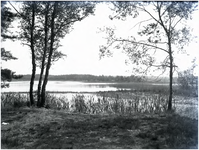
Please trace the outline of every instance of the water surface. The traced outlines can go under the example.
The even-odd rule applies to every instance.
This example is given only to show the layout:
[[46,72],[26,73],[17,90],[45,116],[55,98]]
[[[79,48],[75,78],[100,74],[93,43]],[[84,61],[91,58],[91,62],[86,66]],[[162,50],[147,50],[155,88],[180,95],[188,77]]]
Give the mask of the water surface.
[[[125,90],[129,90],[129,88],[124,88],[114,87],[114,84],[116,83],[88,83],[84,82],[68,81],[48,81],[48,83],[46,89],[47,91],[54,92],[93,92],[106,91],[110,91]],[[18,81],[16,82],[10,82],[10,87],[8,88],[2,89],[2,92],[27,92],[29,91],[30,81]],[[34,90],[37,90],[38,82],[39,81],[35,81],[34,88]]]

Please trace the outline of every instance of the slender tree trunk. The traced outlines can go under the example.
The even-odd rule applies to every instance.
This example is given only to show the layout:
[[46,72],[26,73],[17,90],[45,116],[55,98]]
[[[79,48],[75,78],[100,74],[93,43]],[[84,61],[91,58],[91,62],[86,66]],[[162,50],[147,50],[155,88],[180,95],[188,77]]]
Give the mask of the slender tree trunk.
[[45,23],[44,28],[45,32],[44,51],[42,62],[41,67],[40,77],[39,80],[37,93],[38,97],[37,106],[40,107],[41,105],[41,93],[42,95],[41,91],[42,79],[45,67],[45,62],[47,50],[47,46],[48,42],[47,39],[48,41],[48,25],[47,27],[48,23],[48,18],[49,6],[49,2],[46,7],[45,19]]
[[54,7],[52,15],[51,26],[51,37],[50,50],[48,58],[48,62],[47,63],[45,75],[43,84],[42,88],[41,99],[41,107],[44,107],[46,99],[45,101],[46,94],[45,91],[46,93],[46,86],[48,81],[48,77],[51,64],[51,60],[53,51],[54,37],[54,23],[56,12],[57,6],[57,2],[54,2]]
[[172,87],[173,81],[173,60],[171,46],[171,42],[169,37],[168,40],[169,52],[170,66],[170,70],[169,75],[170,79],[169,86],[169,94],[168,109],[169,111],[172,110],[172,97],[173,91]]
[[34,39],[33,34],[34,34],[33,30],[34,32],[35,20],[35,2],[32,2],[32,18],[31,33],[31,45],[32,61],[32,72],[30,84],[30,89],[29,93],[30,101],[31,106],[34,105],[34,101],[33,90],[35,75],[36,69],[35,57],[34,48]]
[[[170,65],[169,80],[170,78],[169,87],[169,95],[168,108],[169,112],[172,108],[172,95],[173,91],[172,87],[173,81],[173,58],[172,54],[171,39],[171,32],[172,34],[171,27],[171,22],[170,23],[168,29],[164,24],[164,23],[162,19],[161,12],[161,8],[162,4],[160,5],[159,6],[157,1],[157,4],[158,14],[160,22],[158,22],[163,28],[166,34],[168,41],[168,46],[170,63],[169,67]],[[171,19],[170,17],[170,22],[171,20]]]

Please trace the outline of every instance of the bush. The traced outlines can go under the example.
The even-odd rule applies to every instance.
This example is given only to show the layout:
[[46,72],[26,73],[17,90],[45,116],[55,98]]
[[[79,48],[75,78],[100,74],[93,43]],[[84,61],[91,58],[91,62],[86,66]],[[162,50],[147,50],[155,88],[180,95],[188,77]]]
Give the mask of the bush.
[[189,69],[182,72],[180,72],[178,73],[178,77],[177,81],[179,86],[179,88],[177,92],[183,94],[181,95],[192,96],[198,96],[198,77],[194,76],[193,73],[193,69]]

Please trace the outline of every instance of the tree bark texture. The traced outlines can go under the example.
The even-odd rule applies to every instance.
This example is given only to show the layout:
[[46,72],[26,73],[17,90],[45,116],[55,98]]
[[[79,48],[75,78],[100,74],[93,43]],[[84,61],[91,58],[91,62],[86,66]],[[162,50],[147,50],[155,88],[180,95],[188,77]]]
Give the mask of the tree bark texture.
[[54,6],[52,14],[51,25],[51,36],[50,45],[50,49],[48,58],[48,62],[47,63],[45,75],[42,88],[41,99],[41,107],[44,107],[46,99],[46,87],[48,80],[49,71],[51,64],[51,60],[53,52],[54,36],[54,22],[56,14],[57,4],[57,2],[54,2]]
[[168,38],[169,53],[170,65],[169,78],[170,76],[169,89],[169,95],[168,108],[169,112],[172,108],[172,100],[173,94],[172,96],[173,92],[172,86],[173,82],[173,59],[171,47],[171,38]]
[[32,62],[32,72],[30,84],[30,89],[29,93],[30,101],[31,106],[34,105],[34,101],[33,90],[35,75],[36,69],[35,57],[34,48],[34,37],[33,37],[35,25],[35,2],[32,2],[32,19],[31,24],[32,22],[31,27],[31,46]]
[[41,105],[41,93],[42,95],[41,90],[42,80],[45,67],[45,62],[47,50],[48,38],[48,20],[49,6],[49,2],[46,7],[48,8],[46,8],[45,17],[45,23],[44,28],[45,32],[44,47],[44,52],[42,60],[41,70],[39,80],[37,94],[38,98],[37,105],[39,108]]

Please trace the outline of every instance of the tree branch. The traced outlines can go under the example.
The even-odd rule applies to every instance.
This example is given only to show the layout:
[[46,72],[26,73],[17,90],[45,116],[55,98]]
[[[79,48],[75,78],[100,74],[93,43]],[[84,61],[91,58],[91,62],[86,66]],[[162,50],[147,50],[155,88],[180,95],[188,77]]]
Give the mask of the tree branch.
[[[159,24],[161,24],[161,22],[159,22],[159,20],[158,20],[148,11],[145,8],[140,8],[139,6],[138,8],[139,8],[147,13],[154,19],[155,21],[158,22]],[[137,6],[136,6],[137,7]]]
[[170,53],[168,51],[164,49],[157,46],[152,45],[150,44],[139,42],[137,42],[125,39],[120,39],[122,40],[118,39],[114,39],[115,41],[122,42],[130,42],[131,43],[144,45],[149,46],[155,48],[156,48],[163,51],[167,53]]
[[[168,36],[168,32],[167,29],[164,24],[161,17],[162,17],[161,14],[161,7],[163,5],[158,6],[160,7],[157,7],[159,19],[160,19],[160,25],[162,26]],[[162,3],[161,2],[161,4],[162,4]]]
[[24,45],[31,47],[31,45],[26,43],[21,43]]
[[12,5],[10,1],[8,1],[9,3],[15,10],[22,18],[27,18],[22,14]]
[[162,73],[158,75],[159,76],[154,79],[156,81],[160,76],[166,72],[166,68],[164,69],[163,69]]
[[175,26],[184,18],[181,17],[175,24],[173,27],[173,28],[177,27]]
[[132,29],[138,25],[138,23],[140,28],[141,23],[146,22],[150,20],[152,20],[152,18],[142,21],[139,22],[134,25],[131,29]]
[[164,15],[167,10],[170,6],[170,4],[164,11],[161,15],[162,17]]
[[[80,18],[79,20],[79,18],[66,23],[63,21],[59,28],[59,30],[58,28],[56,32],[55,33],[55,37],[58,32],[59,34],[59,31],[67,25],[68,25],[77,21],[81,21],[84,17]],[[65,23],[65,24],[64,25],[64,23]]]

